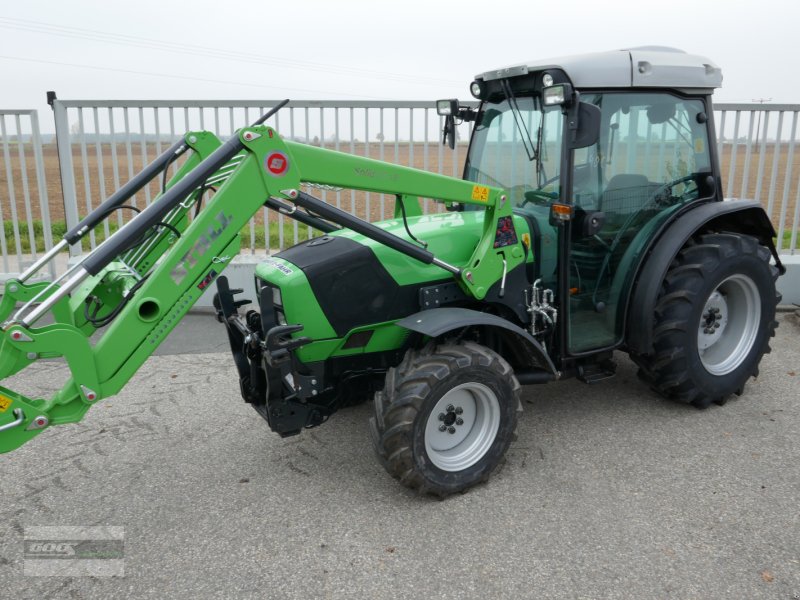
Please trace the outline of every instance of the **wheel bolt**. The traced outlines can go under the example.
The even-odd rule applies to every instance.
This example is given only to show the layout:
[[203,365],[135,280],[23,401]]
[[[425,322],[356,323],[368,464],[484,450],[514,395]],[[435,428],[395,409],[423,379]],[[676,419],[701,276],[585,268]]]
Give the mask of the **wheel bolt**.
[[719,322],[715,322],[713,327],[716,329],[720,327],[720,323]]
[[451,434],[454,434],[456,430],[455,431],[455,427],[451,426],[448,428],[448,432]]
[[463,413],[463,408],[459,406],[459,407],[456,408],[455,411],[456,414],[459,415]]
[[450,404],[446,407],[446,410],[448,413],[456,411],[455,410],[454,405]]
[[439,413],[438,418],[440,421],[444,421],[446,416],[445,413]]
[[447,430],[447,426],[443,424],[439,426],[439,431],[442,432],[446,431]]
[[462,418],[457,418],[456,423],[456,425],[463,425],[464,422]]

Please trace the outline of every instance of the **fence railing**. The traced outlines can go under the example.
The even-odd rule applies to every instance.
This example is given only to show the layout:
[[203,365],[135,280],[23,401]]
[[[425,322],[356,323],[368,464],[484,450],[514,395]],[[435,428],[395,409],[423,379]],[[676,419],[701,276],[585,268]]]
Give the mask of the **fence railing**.
[[[64,200],[64,218],[69,229],[108,194],[173,143],[178,135],[190,130],[209,130],[224,139],[274,106],[278,101],[71,101],[54,100],[53,104]],[[471,124],[459,126],[459,142],[453,150],[438,143],[443,122],[436,113],[432,102],[293,101],[269,120],[284,137],[319,146],[455,176],[461,176]],[[310,236],[311,231],[292,220],[266,210],[252,219],[243,239],[243,248],[272,250],[286,247]],[[380,220],[393,214],[393,198],[380,194],[352,191],[313,190],[321,198],[370,221]],[[133,203],[149,204],[158,192],[158,182],[154,182],[133,198]],[[425,211],[439,210],[438,204],[425,202]],[[104,236],[116,226],[113,221],[105,225]],[[131,217],[120,212],[116,225]],[[87,243],[93,248],[98,241],[93,234]],[[84,248],[74,247],[71,252],[78,254]]]
[[800,225],[800,165],[796,164],[800,158],[795,156],[800,105],[792,104],[720,104],[715,106],[718,141],[718,149],[722,164],[723,184],[727,197],[751,198],[761,202],[777,230],[777,248],[783,253],[795,254],[800,251],[798,244],[798,229]]
[[[68,229],[187,130],[208,129],[225,138],[256,119],[279,101],[107,101],[54,99],[55,143],[43,143],[35,111],[0,111],[2,159],[0,176],[7,180],[0,187],[0,244],[3,254],[0,279],[14,275],[52,245],[52,232]],[[443,123],[430,102],[294,101],[269,121],[285,138],[454,176],[462,173],[471,124],[459,125],[458,142],[453,151],[439,142]],[[800,105],[756,104],[717,104],[715,113],[724,187],[727,196],[760,200],[778,230],[777,244],[781,253],[800,254],[800,166],[795,152]],[[308,237],[311,230],[290,219],[266,210],[253,218],[244,233],[243,247],[251,252],[283,248]],[[328,202],[373,222],[393,214],[393,197],[354,191],[312,190]],[[70,252],[76,254],[93,247],[132,216],[121,211]],[[157,195],[159,182],[154,182],[133,197],[133,204],[146,205]],[[425,211],[439,211],[439,204],[425,201]]]
[[[2,255],[0,266],[0,281],[19,274],[37,258],[40,251],[50,250],[53,238],[50,217],[50,197],[46,183],[46,171],[37,111],[33,110],[0,110],[0,147],[2,151],[2,165],[0,169],[0,249]],[[55,266],[50,264],[50,276],[55,276]]]

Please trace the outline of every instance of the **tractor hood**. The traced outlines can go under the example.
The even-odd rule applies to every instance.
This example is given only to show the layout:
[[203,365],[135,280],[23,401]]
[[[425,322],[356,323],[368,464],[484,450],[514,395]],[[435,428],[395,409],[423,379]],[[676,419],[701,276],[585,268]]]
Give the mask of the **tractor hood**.
[[[365,324],[397,320],[419,310],[419,289],[433,283],[453,281],[452,275],[435,265],[421,263],[368,238],[347,229],[325,235],[296,245],[271,257],[256,267],[256,277],[279,291],[282,308],[288,323],[303,323],[306,327],[304,334],[316,339],[343,336],[350,330]],[[467,263],[479,240],[483,225],[484,211],[466,211],[409,217],[408,224],[415,237],[426,242],[428,249],[438,258],[451,264],[462,265]],[[411,241],[400,218],[375,223],[388,232]],[[520,233],[528,231],[523,218],[517,225]],[[327,324],[320,323],[319,313],[324,314]]]

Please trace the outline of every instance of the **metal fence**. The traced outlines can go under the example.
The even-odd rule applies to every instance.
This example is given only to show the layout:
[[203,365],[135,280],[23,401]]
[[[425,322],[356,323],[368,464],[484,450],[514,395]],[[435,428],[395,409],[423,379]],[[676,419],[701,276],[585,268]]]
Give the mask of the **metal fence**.
[[800,166],[795,153],[800,105],[792,104],[720,104],[715,107],[718,138],[718,149],[722,165],[723,181],[726,197],[750,198],[761,202],[777,230],[777,246],[780,252],[791,254],[800,253],[798,242],[798,229],[800,225]]
[[[0,182],[5,178],[5,185],[0,184],[0,249],[2,256],[0,267],[0,281],[19,274],[38,257],[38,252],[51,249],[53,236],[50,218],[50,200],[46,183],[45,164],[37,112],[33,110],[0,110],[0,146],[2,150],[2,166],[0,170]],[[55,265],[50,266],[50,276],[55,276]]]
[[[81,214],[86,214],[108,194],[173,143],[178,135],[191,130],[208,130],[225,139],[253,121],[280,101],[69,101],[55,100],[53,104],[64,200],[64,217],[68,228],[77,223]],[[269,120],[284,137],[309,144],[455,176],[462,172],[471,123],[459,126],[459,142],[453,150],[438,143],[443,122],[430,102],[294,101]],[[243,247],[253,253],[264,248],[269,251],[291,245],[311,236],[311,230],[266,209],[252,219],[243,239]],[[370,221],[380,220],[393,214],[393,196],[349,190],[345,191],[313,190],[323,199]],[[149,203],[158,192],[158,182],[154,182],[134,198],[133,203]],[[441,210],[438,204],[425,200],[425,211]],[[92,248],[98,242],[99,234],[87,240]],[[101,234],[106,235],[116,226],[112,221]],[[128,216],[119,213],[117,226]],[[82,248],[72,248],[74,254]]]
[[[223,139],[256,119],[279,101],[107,101],[55,99],[53,105],[57,143],[42,143],[35,111],[2,111],[2,165],[0,173],[6,177],[5,198],[0,195],[0,242],[3,254],[1,278],[10,276],[52,245],[52,235],[74,224],[187,130],[210,129]],[[269,121],[284,137],[324,147],[455,176],[462,173],[471,124],[461,124],[455,150],[440,145],[442,122],[431,102],[294,101]],[[800,165],[796,165],[795,149],[800,105],[750,104],[720,104],[715,106],[719,150],[726,196],[758,199],[768,212],[778,232],[777,245],[782,253],[799,254],[798,231],[800,224]],[[251,252],[283,248],[309,236],[310,230],[294,221],[265,210],[251,221],[244,234],[243,247]],[[312,190],[328,202],[374,222],[393,214],[393,197],[354,191]],[[71,249],[73,255],[93,247],[131,216],[119,212],[79,246]],[[159,192],[157,181],[135,196],[132,203],[148,204]],[[438,203],[424,201],[425,211],[440,211]],[[38,196],[38,208],[30,199]]]

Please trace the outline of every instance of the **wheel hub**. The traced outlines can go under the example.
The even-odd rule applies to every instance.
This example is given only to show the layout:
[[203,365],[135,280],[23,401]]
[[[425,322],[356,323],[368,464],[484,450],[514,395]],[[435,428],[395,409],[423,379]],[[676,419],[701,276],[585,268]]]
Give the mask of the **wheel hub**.
[[705,304],[698,324],[697,347],[701,362],[709,373],[719,376],[727,374],[739,367],[749,355],[757,336],[760,321],[761,301],[757,286],[751,278],[743,274],[736,274],[722,281],[710,295]]
[[728,306],[724,295],[719,290],[715,290],[708,299],[704,308],[701,318],[698,336],[698,348],[703,351],[714,344],[723,334],[728,321]]
[[439,468],[446,471],[459,471],[465,469],[479,461],[492,445],[499,429],[500,419],[499,401],[493,391],[482,383],[470,382],[455,387],[442,396],[433,408],[427,422],[425,432],[425,449],[430,461]]
[[461,426],[464,424],[464,420],[459,415],[463,414],[463,408],[459,406],[454,406],[450,403],[446,408],[446,412],[440,412],[438,418],[442,423],[439,427],[439,432],[444,432],[446,431],[451,434],[455,434],[456,430],[454,426]]

